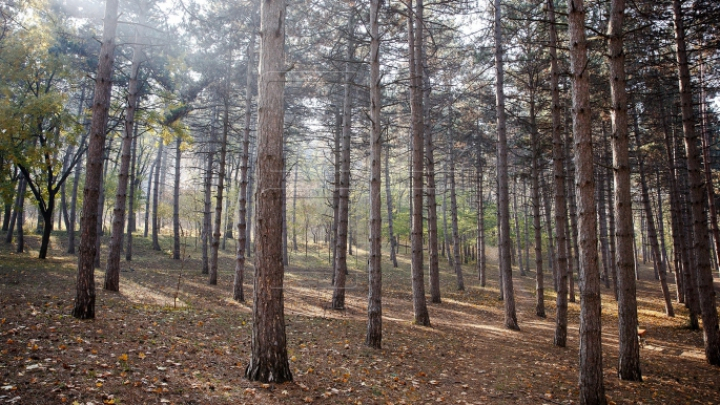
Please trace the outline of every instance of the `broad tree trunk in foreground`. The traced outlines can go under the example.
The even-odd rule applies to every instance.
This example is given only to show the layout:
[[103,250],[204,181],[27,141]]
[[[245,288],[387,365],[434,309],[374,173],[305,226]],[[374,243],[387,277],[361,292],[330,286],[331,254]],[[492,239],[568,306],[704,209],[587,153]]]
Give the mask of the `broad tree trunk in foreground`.
[[131,149],[133,141],[134,119],[138,96],[138,75],[141,58],[140,48],[137,44],[133,50],[133,55],[128,88],[127,107],[125,112],[124,135],[121,145],[121,160],[116,195],[116,199],[113,214],[112,233],[108,253],[104,284],[104,290],[119,291],[120,273],[120,260],[123,242],[123,231],[125,219],[125,209],[131,157]]
[[602,361],[600,283],[597,248],[597,236],[595,192],[592,141],[589,78],[587,71],[587,44],[585,32],[585,9],[583,0],[570,0],[568,23],[570,50],[570,72],[572,83],[572,95],[574,147],[576,168],[575,185],[577,189],[577,209],[579,241],[579,283],[581,299],[580,328],[580,357],[579,374],[580,404],[593,405],[603,405],[607,403],[604,391]]
[[93,110],[87,156],[87,170],[83,202],[83,216],[81,222],[81,239],[79,249],[77,287],[77,291],[73,316],[80,319],[95,319],[95,296],[94,263],[97,252],[96,248],[100,185],[103,172],[103,150],[107,125],[112,83],[111,81],[115,47],[115,33],[117,26],[117,20],[118,0],[106,0],[102,45],[100,50],[98,70],[92,110]]
[[641,381],[640,357],[637,330],[638,322],[635,275],[634,232],[630,178],[631,174],[629,156],[629,129],[625,75],[625,58],[623,48],[623,23],[625,8],[625,0],[613,0],[611,4],[610,19],[608,27],[608,54],[609,80],[612,102],[611,116],[612,128],[611,145],[613,157],[614,189],[614,203],[615,233],[616,249],[617,286],[619,334],[618,376],[622,380]]
[[381,264],[382,260],[381,250],[382,242],[381,215],[381,156],[382,146],[381,123],[381,112],[380,69],[379,56],[380,38],[378,26],[378,17],[381,0],[371,0],[370,7],[370,95],[371,141],[370,206],[370,244],[368,278],[368,320],[366,338],[366,345],[377,349],[381,348],[382,336],[382,304],[381,300],[382,272]]
[[678,67],[679,71],[679,83],[683,129],[685,144],[687,169],[690,186],[690,200],[694,234],[694,246],[696,261],[697,278],[701,312],[702,316],[706,359],[708,363],[720,367],[720,330],[718,330],[718,316],[711,264],[707,217],[704,209],[703,202],[707,195],[701,171],[700,156],[697,146],[698,139],[695,130],[695,121],[685,37],[685,32],[680,0],[673,0],[673,6]]
[[266,0],[261,3],[260,36],[261,40],[259,73],[257,179],[257,221],[256,230],[261,237],[257,239],[253,301],[253,316],[251,358],[245,372],[245,377],[252,381],[281,383],[292,380],[287,353],[285,328],[283,288],[284,266],[282,262],[282,216],[278,215],[282,205],[280,188],[284,174],[283,158],[284,106],[285,60],[285,0]]
[[515,306],[511,261],[509,199],[508,184],[508,146],[507,142],[504,85],[504,76],[502,54],[501,15],[500,0],[494,0],[495,10],[495,55],[496,77],[496,106],[498,146],[497,170],[498,176],[498,203],[499,225],[499,249],[500,253],[499,264],[502,281],[501,287],[505,310],[505,327],[514,330],[519,330]]

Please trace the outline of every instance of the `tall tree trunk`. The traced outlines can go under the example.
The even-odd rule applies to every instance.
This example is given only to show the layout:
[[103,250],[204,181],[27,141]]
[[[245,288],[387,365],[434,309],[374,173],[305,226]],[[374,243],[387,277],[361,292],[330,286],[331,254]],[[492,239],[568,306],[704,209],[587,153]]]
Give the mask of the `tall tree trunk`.
[[[545,317],[544,294],[544,283],[542,249],[542,235],[540,205],[540,185],[539,181],[540,173],[539,161],[541,152],[540,150],[538,129],[536,120],[535,97],[534,88],[533,90],[530,102],[530,117],[531,133],[532,161],[531,184],[533,220],[535,252],[536,278],[536,306],[535,310],[538,317]],[[551,240],[552,236],[550,232],[547,237]]]
[[390,259],[394,268],[398,268],[397,255],[398,249],[393,227],[393,201],[390,184],[389,158],[390,152],[390,146],[389,139],[386,139],[386,147],[384,164],[386,200],[388,215],[388,236],[390,244]]
[[117,18],[118,0],[106,0],[103,35],[99,58],[99,62],[93,104],[93,110],[87,159],[87,172],[83,197],[83,216],[81,222],[81,239],[79,249],[77,287],[77,291],[73,316],[80,319],[95,319],[95,296],[94,265],[96,250],[97,229],[99,202],[103,169],[103,154],[110,102],[115,45],[115,34],[117,26]]
[[[638,147],[637,154],[638,166],[640,177],[641,195],[648,227],[648,236],[654,261],[657,267],[663,297],[665,304],[665,309],[667,317],[674,317],[674,312],[670,295],[666,280],[666,266],[661,254],[656,232],[654,216],[653,216],[648,187],[645,172],[644,157]],[[642,145],[637,120],[637,116],[635,116],[635,136],[637,145]]]
[[[450,208],[453,243],[454,270],[457,278],[457,288],[460,292],[465,290],[464,281],[461,264],[460,251],[460,240],[458,226],[457,203],[455,177],[455,164],[454,149],[452,131],[452,121],[451,119],[449,130],[449,154],[448,158],[450,163],[450,169],[448,174],[450,185]],[[448,115],[452,117],[452,109],[451,107]]]
[[133,245],[133,232],[136,231],[135,193],[135,192],[139,185],[137,180],[136,165],[137,155],[138,127],[139,126],[135,125],[131,151],[130,175],[129,184],[128,218],[127,240],[125,254],[126,252],[126,261],[132,261]]
[[[236,251],[236,260],[233,293],[233,299],[239,302],[245,302],[243,284],[244,278],[247,243],[248,214],[247,208],[249,159],[250,147],[249,149],[251,128],[253,87],[256,78],[254,74],[254,53],[256,34],[256,29],[253,27],[249,40],[246,57],[247,61],[246,76],[245,110],[242,149],[240,171],[240,188],[238,194],[238,221],[237,225],[238,237],[238,241]],[[256,17],[255,10],[253,13],[253,22],[255,25]]]
[[515,240],[515,244],[517,256],[517,261],[521,277],[526,275],[523,261],[522,248],[522,236],[520,227],[519,222],[519,209],[517,201],[518,190],[517,188],[518,176],[516,173],[513,177],[513,215],[516,235]]
[[351,63],[355,49],[352,37],[355,26],[352,15],[348,21],[348,32],[347,59],[345,70],[342,118],[342,133],[340,149],[340,174],[338,188],[338,203],[337,236],[335,243],[334,286],[331,307],[335,309],[345,309],[345,285],[347,270],[347,259],[349,216],[350,148],[350,141],[352,134],[351,74]]
[[543,205],[548,238],[548,263],[553,279],[553,288],[556,293],[558,288],[557,281],[557,266],[556,262],[554,241],[552,222],[552,210],[549,195],[552,191],[546,181],[544,175],[540,175],[540,188],[542,191]]
[[494,0],[495,13],[494,17],[495,23],[494,38],[495,44],[496,94],[497,134],[498,138],[497,146],[498,200],[499,227],[500,235],[499,246],[500,254],[499,261],[500,272],[502,276],[502,292],[505,309],[505,327],[514,330],[519,330],[515,306],[511,261],[509,200],[508,185],[508,149],[506,129],[503,58],[503,44],[501,24],[501,0]]
[[[71,254],[75,254],[75,247],[76,243],[75,232],[77,212],[77,200],[79,183],[84,159],[80,158],[77,164],[73,178],[73,182],[70,203],[69,222],[68,231],[68,246],[67,253]],[[82,144],[78,147],[82,147]]]
[[152,198],[152,249],[158,251],[162,250],[159,241],[158,233],[160,225],[158,211],[160,191],[160,172],[165,171],[163,170],[162,160],[164,144],[164,141],[161,136],[159,139],[158,152],[155,164],[154,183]]
[[[441,298],[439,268],[439,258],[437,216],[436,188],[435,171],[434,145],[432,137],[432,130],[426,129],[424,133],[426,190],[427,216],[428,255],[431,303],[441,303]],[[422,65],[423,73],[422,84],[423,82],[423,112],[425,128],[430,128],[430,93],[431,89],[429,71],[427,63],[426,48],[423,40],[422,49],[422,58],[417,65]],[[417,35],[424,36],[424,30]]]
[[558,42],[557,37],[557,28],[555,20],[554,0],[547,0],[547,5],[550,35],[550,40],[548,46],[551,59],[551,81],[552,117],[553,169],[555,192],[554,196],[555,210],[555,226],[557,238],[556,275],[557,273],[556,320],[554,339],[554,346],[565,347],[567,342],[568,280],[568,246],[567,217],[565,193],[565,182],[564,163],[565,155],[563,145],[561,107],[559,99],[559,83],[560,71],[558,66],[557,51]]
[[607,403],[604,390],[602,362],[600,282],[597,249],[597,231],[591,121],[589,77],[586,73],[587,65],[587,44],[585,32],[585,9],[583,0],[570,0],[569,5],[568,27],[570,48],[570,74],[572,81],[572,94],[574,149],[576,171],[575,180],[579,239],[578,243],[579,271],[579,283],[581,299],[580,328],[580,357],[579,374],[580,404],[603,405]]
[[569,129],[572,125],[568,123],[565,128],[565,159],[567,179],[567,184],[566,184],[568,196],[567,200],[568,204],[569,238],[568,247],[569,267],[568,265],[569,297],[570,302],[576,302],[575,291],[575,282],[574,271],[580,272],[578,236],[577,208],[576,201],[576,190],[573,183],[575,176],[575,164],[570,153],[570,146],[573,141]]
[[25,197],[27,186],[27,181],[24,175],[22,175],[20,181],[20,185],[18,199],[16,220],[17,236],[17,240],[16,253],[24,253],[24,205]]
[[331,226],[331,232],[330,243],[332,251],[332,285],[335,285],[336,275],[337,271],[336,266],[337,244],[338,236],[339,210],[341,174],[341,142],[343,127],[343,116],[339,109],[335,106],[335,120],[334,145],[333,151],[334,175],[332,200],[333,214],[333,220]]
[[[225,183],[227,144],[230,127],[229,116],[230,101],[229,86],[229,82],[226,83],[224,98],[224,107],[222,123],[223,127],[222,137],[220,145],[218,168],[218,180],[216,196],[214,221],[211,247],[208,280],[208,285],[216,285],[218,276],[218,258],[220,243],[222,221],[223,199],[223,195]],[[226,81],[229,81],[229,77],[226,77]],[[228,66],[230,62],[228,56]]]
[[412,0],[407,2],[409,14],[415,18],[408,18],[408,37],[411,104],[411,113],[412,177],[411,242],[412,248],[411,265],[414,317],[414,323],[424,326],[430,326],[430,320],[425,295],[423,255],[423,171],[423,137],[424,131],[422,86],[423,86],[422,56],[423,40],[423,15],[424,9],[423,0],[416,0],[414,14]]
[[479,145],[476,146],[477,160],[476,180],[477,186],[477,234],[477,269],[481,287],[486,287],[486,265],[485,242],[484,206],[483,195],[483,159]]
[[24,177],[21,173],[18,178],[17,184],[18,184],[13,207],[13,210],[8,228],[6,235],[5,242],[7,244],[11,244],[16,225],[18,222],[18,214],[20,210],[20,205],[24,196],[26,184],[24,181]]
[[695,252],[698,287],[702,317],[706,359],[708,363],[720,367],[720,331],[718,327],[718,318],[710,257],[710,249],[708,237],[707,217],[703,205],[703,200],[708,197],[701,172],[700,157],[697,148],[697,136],[695,132],[695,121],[685,37],[685,32],[680,0],[673,0],[674,21],[678,64],[682,119],[688,176],[690,184],[690,197],[694,236],[694,248]]
[[258,238],[257,245],[253,299],[253,316],[251,358],[245,373],[246,378],[252,381],[281,383],[292,380],[287,353],[285,327],[283,289],[284,266],[280,259],[282,251],[282,218],[278,213],[282,205],[280,189],[284,173],[283,160],[285,57],[284,52],[285,32],[284,27],[286,2],[282,0],[266,0],[261,3],[261,13],[260,34],[261,42],[259,74],[258,125],[258,153],[257,232],[264,237]]
[[[216,145],[215,128],[211,127],[210,133],[206,164],[204,188],[204,204],[203,219],[202,242],[202,274],[209,274],[210,263],[208,250],[211,239],[212,229],[212,185],[214,158]],[[213,112],[213,116],[217,117],[216,112]],[[217,120],[213,118],[213,123]]]
[[[671,228],[673,242],[674,262],[675,264],[674,269],[678,302],[687,304],[684,292],[685,287],[682,275],[687,271],[684,262],[685,246],[686,242],[685,238],[681,235],[682,229],[680,218],[681,214],[677,181],[675,160],[673,154],[673,149],[671,143],[671,136],[666,117],[661,111],[662,121],[664,136],[666,156],[668,160],[668,171],[666,175],[669,192],[670,206]],[[698,312],[690,311],[691,319],[694,314],[695,324],[697,327],[697,316],[699,309],[697,305],[694,305]]]
[[370,207],[370,236],[368,282],[368,320],[366,338],[366,345],[380,350],[382,338],[382,290],[382,269],[381,265],[382,259],[381,250],[382,244],[381,211],[381,158],[382,144],[381,111],[382,105],[380,83],[380,65],[379,58],[380,36],[378,26],[379,9],[381,0],[370,0],[370,98],[371,140]]
[[[598,167],[596,174],[597,178],[598,214],[600,233],[600,242],[602,262],[603,267],[602,278],[606,288],[610,288],[610,261],[607,231],[607,217],[606,206],[605,167]],[[602,122],[602,130],[603,136],[602,151],[603,157],[605,153],[607,137],[604,120]]]
[[182,140],[179,135],[176,140],[175,172],[174,175],[173,200],[173,259],[177,260],[181,259],[180,254],[181,254],[180,215],[180,200],[181,158],[181,151]]
[[133,49],[133,55],[128,87],[127,104],[125,113],[124,134],[121,145],[121,161],[117,187],[115,204],[113,213],[112,232],[108,253],[104,284],[104,290],[119,291],[120,275],[120,260],[123,243],[123,230],[125,219],[125,208],[132,151],[133,137],[133,132],[135,125],[134,118],[138,101],[138,75],[141,59],[141,51],[139,45],[135,45]]
[[97,227],[96,250],[94,261],[94,267],[98,270],[100,267],[100,251],[103,234],[104,236],[105,194],[105,183],[108,171],[108,165],[110,152],[112,148],[113,138],[111,137],[104,149],[104,156],[103,173],[101,178],[99,190]]
[[294,252],[298,252],[297,242],[296,229],[296,225],[297,191],[298,171],[299,169],[297,164],[294,171],[293,188],[293,194],[291,223],[292,235],[292,248]]
[[666,267],[670,267],[670,271],[671,269],[667,255],[667,251],[665,237],[665,230],[662,194],[660,176],[660,171],[658,166],[656,165],[655,169],[656,179],[657,204],[658,210],[657,220],[658,222],[658,236],[660,244],[660,250],[662,255],[662,259],[665,263]]
[[145,211],[144,226],[143,237],[146,238],[148,237],[149,229],[150,211],[151,193],[156,163],[155,161],[151,166],[147,182],[145,202]]

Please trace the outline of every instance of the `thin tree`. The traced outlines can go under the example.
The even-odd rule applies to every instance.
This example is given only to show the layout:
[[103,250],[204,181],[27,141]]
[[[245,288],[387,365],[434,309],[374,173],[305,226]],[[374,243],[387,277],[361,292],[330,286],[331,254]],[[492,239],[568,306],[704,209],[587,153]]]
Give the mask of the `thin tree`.
[[494,23],[496,86],[496,105],[498,148],[497,157],[498,195],[499,230],[500,270],[502,281],[501,286],[505,310],[505,327],[514,330],[519,330],[515,306],[514,292],[512,276],[510,236],[509,194],[508,189],[509,184],[508,177],[508,145],[507,141],[504,84],[503,56],[501,20],[501,0],[494,0],[495,13]]
[[380,67],[379,56],[380,38],[378,26],[378,18],[381,0],[371,0],[370,9],[370,90],[371,148],[370,201],[370,253],[368,276],[368,321],[366,339],[366,344],[371,347],[380,349],[382,340],[382,304],[381,300],[382,274],[381,264],[382,260],[381,249],[382,244],[381,213],[381,158],[382,144],[381,111]]
[[134,45],[129,79],[125,120],[124,135],[121,145],[121,161],[117,187],[115,204],[113,212],[112,233],[106,266],[104,289],[111,291],[119,291],[120,271],[120,260],[123,242],[123,231],[125,220],[125,209],[131,157],[131,149],[133,141],[133,134],[135,123],[134,119],[138,101],[138,76],[141,60],[141,50],[139,45]]
[[413,11],[413,2],[408,0],[408,11],[412,18],[408,18],[408,42],[411,102],[411,134],[412,157],[411,174],[412,181],[411,240],[412,249],[411,264],[414,316],[414,322],[419,325],[430,326],[430,320],[426,302],[425,293],[423,261],[423,167],[423,135],[424,131],[422,83],[423,72],[422,68],[423,16],[424,9],[423,0],[417,0]]
[[114,59],[118,4],[118,0],[106,0],[103,35],[99,58],[99,63],[92,109],[93,108],[87,157],[87,171],[83,199],[83,216],[81,222],[81,240],[79,248],[77,287],[73,317],[81,319],[95,319],[95,298],[94,261],[97,254],[96,247],[100,186],[103,170],[103,150],[107,125],[112,83],[111,78]]
[[[243,287],[246,255],[248,219],[247,201],[248,189],[249,152],[252,112],[253,82],[256,79],[253,73],[254,63],[254,53],[256,34],[256,30],[254,26],[250,35],[247,51],[246,84],[245,105],[245,109],[240,174],[240,189],[238,193],[238,221],[237,225],[238,235],[238,239],[236,251],[236,260],[233,293],[233,299],[239,302],[244,302],[244,291]],[[253,12],[253,20],[256,21],[256,8]]]
[[556,324],[554,338],[554,346],[565,347],[567,342],[568,280],[568,256],[567,217],[565,193],[564,153],[562,135],[562,126],[561,107],[559,99],[559,83],[560,71],[558,66],[557,51],[558,44],[554,5],[554,0],[548,0],[547,5],[549,25],[549,51],[551,59],[551,87],[552,109],[553,170],[555,185],[554,201],[555,205],[555,226],[557,238],[557,269]]

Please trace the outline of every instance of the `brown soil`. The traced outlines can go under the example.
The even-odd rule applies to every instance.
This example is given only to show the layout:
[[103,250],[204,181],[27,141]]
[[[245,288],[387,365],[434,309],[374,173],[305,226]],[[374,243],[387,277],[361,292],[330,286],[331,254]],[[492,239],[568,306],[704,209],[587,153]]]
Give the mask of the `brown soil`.
[[[408,257],[401,255],[399,270],[384,263],[383,350],[364,347],[367,289],[364,251],[351,258],[347,309],[341,313],[327,309],[331,295],[326,247],[317,246],[307,258],[302,252],[291,254],[286,280],[286,307],[288,346],[294,383],[264,385],[244,380],[243,373],[249,357],[252,285],[251,268],[245,286],[248,303],[232,302],[232,244],[221,255],[219,286],[208,286],[200,272],[199,251],[191,241],[185,262],[170,259],[168,252],[152,252],[144,239],[138,238],[133,263],[122,263],[121,294],[101,291],[103,272],[97,270],[97,320],[80,322],[70,316],[75,295],[76,257],[65,254],[62,239],[54,238],[48,260],[37,260],[38,239],[28,237],[29,253],[15,254],[7,244],[0,247],[0,404],[293,404],[300,403],[409,404],[440,403],[481,404],[577,404],[578,323],[579,303],[571,303],[568,348],[554,348],[554,295],[551,284],[546,291],[547,319],[534,316],[534,278],[515,276],[520,332],[503,329],[502,301],[498,301],[495,261],[490,262],[487,288],[480,287],[472,264],[464,266],[466,292],[455,292],[455,279],[445,262],[442,270],[443,304],[430,304],[431,329],[413,325]],[[641,351],[643,383],[621,381],[616,377],[617,347],[617,314],[610,290],[603,289],[603,321],[605,386],[609,402],[619,404],[714,404],[720,397],[720,370],[704,363],[702,333],[686,329],[686,309],[676,303],[677,318],[664,317],[659,285],[652,277],[652,267],[643,267],[638,287],[640,325],[647,330]]]

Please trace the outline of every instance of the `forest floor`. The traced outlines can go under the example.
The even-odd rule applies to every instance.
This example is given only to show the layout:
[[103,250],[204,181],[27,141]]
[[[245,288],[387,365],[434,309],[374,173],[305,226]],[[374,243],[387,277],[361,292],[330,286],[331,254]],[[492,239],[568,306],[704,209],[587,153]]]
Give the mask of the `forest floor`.
[[[466,290],[458,293],[454,274],[441,257],[443,304],[429,304],[432,328],[413,326],[409,258],[402,249],[397,270],[383,262],[383,350],[373,350],[365,346],[367,292],[366,251],[357,251],[349,259],[347,310],[340,312],[327,309],[331,294],[327,247],[292,253],[286,275],[285,307],[290,361],[294,382],[282,384],[259,384],[243,379],[251,342],[252,268],[248,269],[244,291],[249,302],[238,304],[231,299],[233,268],[232,240],[221,256],[218,286],[208,286],[201,272],[200,251],[193,241],[186,249],[187,261],[172,260],[167,252],[152,252],[146,239],[135,237],[134,261],[122,262],[121,293],[108,293],[101,289],[104,271],[96,271],[97,319],[80,322],[71,316],[75,294],[76,256],[66,255],[63,237],[54,237],[49,257],[43,261],[37,259],[38,239],[28,236],[28,253],[16,254],[6,245],[0,246],[0,404],[301,404],[419,404],[442,403],[477,404],[577,404],[579,303],[570,303],[567,349],[553,347],[555,304],[551,283],[546,289],[547,319],[535,316],[535,274],[514,276],[520,332],[503,329],[503,303],[498,300],[496,259],[488,260],[488,286],[481,289],[473,265],[463,266]],[[610,289],[603,289],[603,357],[606,394],[611,404],[720,404],[720,371],[704,362],[702,332],[686,329],[686,309],[676,304],[676,318],[665,317],[658,283],[652,278],[652,266],[643,266],[638,288],[640,326],[648,331],[641,351],[643,382],[627,382],[617,379],[617,311]],[[162,246],[172,245],[168,237]]]

